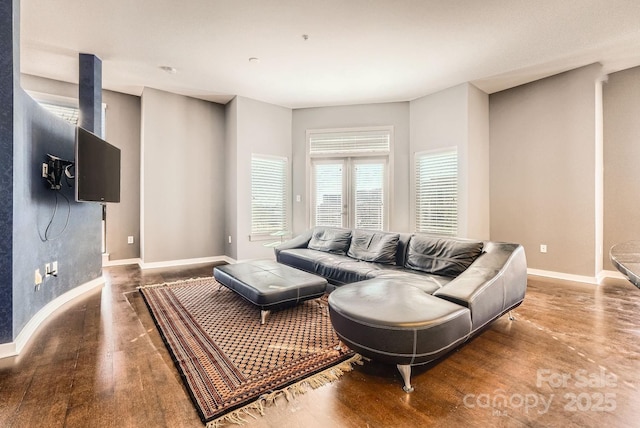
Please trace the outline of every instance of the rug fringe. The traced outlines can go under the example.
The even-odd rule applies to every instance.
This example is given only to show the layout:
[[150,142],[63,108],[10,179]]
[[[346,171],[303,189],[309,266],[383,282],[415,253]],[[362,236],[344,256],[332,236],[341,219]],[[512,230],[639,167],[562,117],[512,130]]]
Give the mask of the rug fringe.
[[242,425],[249,421],[244,417],[249,416],[257,420],[256,413],[264,417],[264,408],[274,405],[277,405],[276,401],[279,397],[283,397],[289,402],[298,395],[306,393],[309,388],[316,389],[322,386],[337,380],[345,373],[352,371],[355,364],[364,365],[364,359],[360,354],[355,354],[354,356],[338,364],[320,372],[308,378],[303,379],[283,389],[262,395],[256,401],[207,423],[205,428],[218,428],[223,426],[227,423]]

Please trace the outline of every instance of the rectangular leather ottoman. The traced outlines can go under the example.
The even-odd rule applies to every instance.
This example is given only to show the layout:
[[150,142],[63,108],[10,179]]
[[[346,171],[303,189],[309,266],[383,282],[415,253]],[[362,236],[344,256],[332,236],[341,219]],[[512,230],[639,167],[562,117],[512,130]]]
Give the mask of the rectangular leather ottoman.
[[260,308],[261,312],[261,324],[264,324],[269,311],[295,305],[300,302],[322,296],[328,283],[324,278],[284,265],[280,264],[273,260],[258,260],[243,263],[223,265],[214,268],[213,273],[216,280],[223,285],[232,290]]

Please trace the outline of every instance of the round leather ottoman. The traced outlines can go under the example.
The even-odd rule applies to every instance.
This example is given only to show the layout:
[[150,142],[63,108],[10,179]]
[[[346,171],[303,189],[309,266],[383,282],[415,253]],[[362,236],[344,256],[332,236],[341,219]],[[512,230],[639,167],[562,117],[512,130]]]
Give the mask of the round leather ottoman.
[[411,366],[427,363],[440,357],[467,339],[471,332],[471,318],[469,309],[438,297],[433,296],[419,288],[396,280],[378,278],[345,285],[338,288],[329,295],[329,306],[331,321],[336,332],[343,342],[352,349],[364,356],[380,362],[397,364],[405,384],[403,388],[407,393],[413,390],[410,383]]

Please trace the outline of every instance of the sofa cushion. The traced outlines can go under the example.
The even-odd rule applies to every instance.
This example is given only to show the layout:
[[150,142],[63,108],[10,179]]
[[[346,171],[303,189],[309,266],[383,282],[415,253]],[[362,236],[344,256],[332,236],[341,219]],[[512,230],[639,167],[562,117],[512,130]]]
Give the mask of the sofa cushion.
[[292,249],[288,249],[280,251],[277,256],[277,261],[280,263],[305,271],[312,273],[315,273],[315,264],[319,254],[324,254],[317,251],[306,248],[296,248]]
[[410,239],[405,265],[408,268],[443,276],[453,277],[457,276],[466,270],[481,253],[483,248],[483,241],[462,240],[450,238],[439,238],[422,235],[415,235]]
[[349,248],[351,240],[351,230],[319,227],[314,230],[314,231],[310,241],[307,248],[335,254],[345,255]]
[[360,230],[354,230],[352,236],[351,243],[347,254],[350,257],[365,261],[388,264],[395,264],[397,247],[398,247],[399,234]]
[[400,268],[396,269],[383,269],[372,271],[367,274],[367,278],[370,279],[376,278],[393,280],[400,284],[406,284],[418,287],[429,294],[433,294],[450,282],[451,282],[452,278],[430,274],[415,270],[411,270],[404,268]]
[[347,256],[342,256],[324,253],[321,257],[317,259],[315,267],[315,273],[326,278],[330,282],[334,284],[346,284],[361,281],[367,279],[369,273],[377,269],[380,265],[368,262],[355,260]]

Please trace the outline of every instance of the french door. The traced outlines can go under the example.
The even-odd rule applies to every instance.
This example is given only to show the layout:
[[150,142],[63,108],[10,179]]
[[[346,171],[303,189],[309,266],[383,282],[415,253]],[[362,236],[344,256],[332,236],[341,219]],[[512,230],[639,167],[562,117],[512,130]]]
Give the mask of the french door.
[[378,230],[386,230],[388,226],[388,157],[365,158],[353,157],[328,159],[313,159],[311,163],[312,169],[312,185],[311,216],[312,226],[323,226]]

